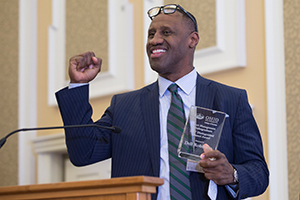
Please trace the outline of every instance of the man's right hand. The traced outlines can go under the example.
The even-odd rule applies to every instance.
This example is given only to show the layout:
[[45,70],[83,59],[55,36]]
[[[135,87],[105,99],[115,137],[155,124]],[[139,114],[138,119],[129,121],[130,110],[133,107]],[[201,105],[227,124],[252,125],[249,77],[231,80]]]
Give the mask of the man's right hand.
[[101,70],[102,59],[101,58],[97,58],[93,52],[85,52],[87,53],[80,54],[72,57],[69,61],[69,72],[70,82],[73,83],[87,83],[93,80]]

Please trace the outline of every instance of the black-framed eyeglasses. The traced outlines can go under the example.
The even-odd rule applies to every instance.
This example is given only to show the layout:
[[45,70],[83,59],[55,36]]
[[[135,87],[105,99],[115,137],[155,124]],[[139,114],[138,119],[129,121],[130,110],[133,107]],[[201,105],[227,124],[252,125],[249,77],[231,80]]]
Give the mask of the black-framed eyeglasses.
[[176,10],[180,10],[188,16],[193,22],[195,26],[195,31],[198,32],[197,22],[196,21],[193,16],[182,7],[180,5],[176,4],[169,4],[167,5],[154,7],[148,10],[148,15],[151,20],[156,16],[162,11],[165,13],[163,14],[172,14],[176,12]]

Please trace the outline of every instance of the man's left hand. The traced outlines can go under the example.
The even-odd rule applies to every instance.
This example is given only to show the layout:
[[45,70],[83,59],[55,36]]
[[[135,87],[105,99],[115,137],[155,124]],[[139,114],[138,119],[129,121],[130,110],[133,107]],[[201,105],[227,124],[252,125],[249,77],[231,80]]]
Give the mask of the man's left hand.
[[233,167],[228,161],[225,155],[219,151],[217,150],[212,150],[206,143],[204,146],[204,152],[201,156],[201,160],[199,164],[203,169],[206,178],[213,181],[217,184],[219,185],[223,185],[232,184],[234,181],[234,176],[233,178],[234,171]]

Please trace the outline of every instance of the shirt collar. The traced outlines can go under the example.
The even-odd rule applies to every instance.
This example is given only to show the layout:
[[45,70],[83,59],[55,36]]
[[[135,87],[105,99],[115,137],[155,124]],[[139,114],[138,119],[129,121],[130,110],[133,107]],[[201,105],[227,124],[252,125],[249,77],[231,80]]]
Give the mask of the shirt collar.
[[[184,76],[179,79],[175,82],[186,95],[189,95],[192,91],[196,84],[197,73],[195,67],[191,72]],[[165,93],[168,88],[173,82],[169,81],[169,80],[164,78],[160,76],[158,76],[159,94],[161,98]]]

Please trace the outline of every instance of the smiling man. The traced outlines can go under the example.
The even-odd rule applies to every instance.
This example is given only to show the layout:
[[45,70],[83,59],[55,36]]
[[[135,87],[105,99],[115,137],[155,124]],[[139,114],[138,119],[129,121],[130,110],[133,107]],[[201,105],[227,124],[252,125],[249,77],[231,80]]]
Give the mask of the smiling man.
[[181,12],[176,12],[171,15],[165,14],[157,15],[153,20],[149,28],[148,33],[147,52],[149,59],[150,67],[155,71],[161,76],[173,82],[187,74],[193,70],[193,63],[194,51],[197,44],[199,40],[199,36],[194,27],[188,23],[192,19],[186,18]]
[[[88,98],[89,82],[96,77],[101,68],[101,58],[96,57],[92,51],[71,57],[69,67],[70,85],[55,94],[57,98],[63,121],[65,125],[95,123],[106,126],[119,126],[123,130],[119,135],[107,130],[91,128],[81,129],[65,129],[67,147],[71,162],[77,166],[87,165],[112,157],[112,177],[144,175],[164,178],[165,183],[159,187],[156,194],[152,195],[152,199],[216,199],[220,200],[245,198],[262,194],[268,186],[269,178],[269,172],[263,153],[263,148],[260,134],[247,99],[247,95],[245,90],[230,87],[204,78],[197,73],[193,65],[193,60],[195,48],[199,41],[196,19],[179,5],[173,4],[151,8],[148,12],[151,22],[148,32],[148,39],[146,48],[151,68],[158,73],[158,81],[138,90],[113,96],[111,104],[100,119],[95,122],[91,119],[92,109]],[[177,157],[177,148],[184,124],[192,105],[203,107],[224,112],[229,115],[225,122],[217,151],[207,147],[205,153],[201,155],[201,161],[197,165],[203,168],[204,174],[195,170],[185,169],[189,161]]]

